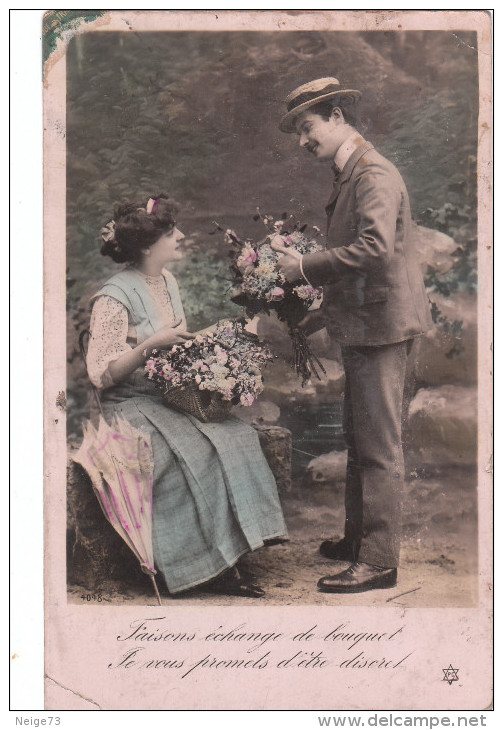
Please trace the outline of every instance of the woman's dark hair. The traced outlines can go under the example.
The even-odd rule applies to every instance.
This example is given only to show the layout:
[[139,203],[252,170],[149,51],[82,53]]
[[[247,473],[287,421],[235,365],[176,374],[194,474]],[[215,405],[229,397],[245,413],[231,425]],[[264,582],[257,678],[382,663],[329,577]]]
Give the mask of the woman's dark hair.
[[[109,256],[117,263],[138,263],[141,259],[143,250],[150,247],[163,235],[172,231],[176,225],[175,215],[177,211],[176,204],[164,193],[152,196],[142,203],[126,203],[117,207],[114,212],[115,234],[111,240],[104,240],[101,247],[102,255]],[[150,205],[152,212],[147,212],[148,201],[153,201]]]
[[360,125],[359,104],[351,97],[338,96],[335,100],[324,100],[310,107],[308,111],[321,116],[326,120],[330,119],[334,108],[336,107],[340,109],[343,115],[345,121],[359,131]]

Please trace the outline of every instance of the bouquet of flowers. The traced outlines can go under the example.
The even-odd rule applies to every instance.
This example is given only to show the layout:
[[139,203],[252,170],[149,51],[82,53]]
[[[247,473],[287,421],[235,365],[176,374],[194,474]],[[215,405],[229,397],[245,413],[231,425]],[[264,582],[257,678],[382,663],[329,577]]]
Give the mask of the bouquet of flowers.
[[[270,246],[274,238],[303,255],[323,250],[325,246],[317,239],[321,230],[317,227],[313,227],[311,236],[306,235],[306,225],[302,226],[286,214],[276,221],[269,215],[262,216],[259,210],[254,219],[262,218],[269,234],[258,243],[250,239],[241,240],[232,229],[225,230],[226,241],[231,245],[231,267],[234,285],[238,289],[238,293],[232,297],[233,301],[244,306],[248,316],[252,317],[261,312],[268,313],[276,311],[278,318],[287,323],[293,347],[293,363],[296,371],[302,378],[303,385],[314,374],[320,379],[319,370],[325,373],[323,366],[310,349],[305,335],[297,326],[310,309],[320,305],[322,298],[322,289],[313,287],[302,281],[288,283],[278,266],[280,254]],[[219,230],[224,230],[219,224],[215,222]]]
[[190,412],[203,420],[223,420],[229,413],[232,405],[251,406],[263,389],[262,370],[272,358],[271,353],[259,343],[258,338],[245,330],[242,321],[223,320],[214,327],[196,334],[194,338],[173,346],[169,351],[155,351],[145,364],[145,374],[147,378],[157,384],[162,391],[167,404],[181,410]]

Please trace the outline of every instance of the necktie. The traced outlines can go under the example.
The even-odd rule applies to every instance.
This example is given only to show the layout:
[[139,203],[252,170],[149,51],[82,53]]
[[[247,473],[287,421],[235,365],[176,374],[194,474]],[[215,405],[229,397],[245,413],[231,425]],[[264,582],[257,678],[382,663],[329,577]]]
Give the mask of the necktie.
[[327,205],[325,209],[327,216],[327,233],[329,228],[336,201],[339,193],[340,187],[340,179],[341,173],[335,164],[332,165],[333,179],[333,190]]

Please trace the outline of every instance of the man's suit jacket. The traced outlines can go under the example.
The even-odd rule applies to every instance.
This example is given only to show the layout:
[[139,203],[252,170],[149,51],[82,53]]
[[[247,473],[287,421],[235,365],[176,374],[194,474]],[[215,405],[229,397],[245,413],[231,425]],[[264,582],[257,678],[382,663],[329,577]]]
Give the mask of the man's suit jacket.
[[431,327],[431,317],[422,275],[412,240],[412,225],[409,200],[405,185],[397,169],[367,142],[355,150],[345,165],[337,181],[326,209],[328,217],[327,250],[304,256],[302,262],[305,276],[313,286],[324,285],[323,311],[325,324],[330,335],[344,345],[363,346],[375,346],[400,342],[425,332]]

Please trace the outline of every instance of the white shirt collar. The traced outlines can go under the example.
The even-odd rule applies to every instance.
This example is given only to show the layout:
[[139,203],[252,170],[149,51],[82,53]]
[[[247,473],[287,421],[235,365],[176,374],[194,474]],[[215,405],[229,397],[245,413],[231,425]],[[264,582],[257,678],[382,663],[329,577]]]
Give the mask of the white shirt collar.
[[337,151],[334,158],[334,162],[338,170],[341,171],[353,153],[357,148],[364,141],[362,136],[358,132],[354,131],[342,144]]

